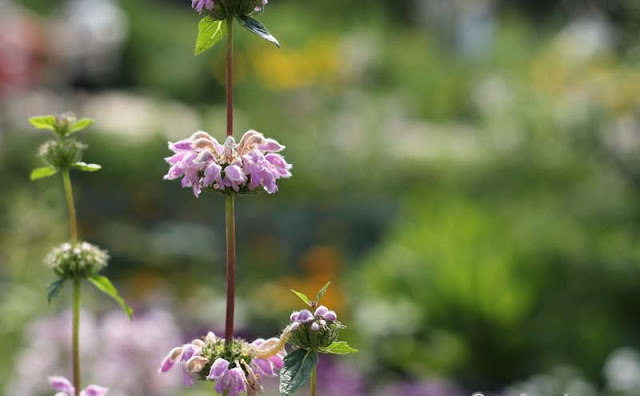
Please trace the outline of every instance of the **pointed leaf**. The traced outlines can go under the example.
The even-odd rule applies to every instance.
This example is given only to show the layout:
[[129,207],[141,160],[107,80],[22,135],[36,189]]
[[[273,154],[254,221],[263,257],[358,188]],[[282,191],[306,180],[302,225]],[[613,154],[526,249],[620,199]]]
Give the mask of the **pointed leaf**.
[[58,294],[59,294],[63,287],[65,280],[63,279],[58,279],[58,280],[51,282],[47,287],[47,300],[50,305],[52,301]]
[[325,348],[321,349],[322,352],[341,355],[350,354],[358,352],[358,350],[351,347],[344,341],[337,341],[332,343],[332,344]]
[[100,170],[101,166],[98,164],[88,164],[84,162],[75,162],[72,166],[73,168],[78,170],[90,172],[94,172]]
[[116,289],[108,278],[104,276],[96,275],[87,279],[97,287],[101,291],[108,295],[116,301],[125,312],[128,315],[129,319],[132,319],[133,310],[130,308],[118,293],[117,289]]
[[66,135],[70,135],[71,134],[79,131],[86,128],[91,125],[95,122],[93,119],[85,118],[75,121],[69,129]]
[[227,30],[226,25],[226,21],[220,20],[215,20],[208,16],[202,19],[201,19],[198,25],[198,33],[195,50],[195,55],[198,55],[214,46],[219,41],[223,38]]
[[273,36],[272,36],[264,25],[258,21],[248,16],[238,16],[238,22],[244,27],[251,32],[257,35],[274,44],[280,49],[280,45],[277,39]]
[[52,115],[48,115],[44,116],[37,116],[29,118],[29,122],[35,127],[39,129],[43,129],[54,130],[57,128],[57,124],[56,117]]
[[291,289],[290,290],[295,294],[303,301],[308,305],[311,306],[312,304],[309,298],[304,294],[295,290]]
[[310,379],[312,372],[318,361],[318,356],[316,352],[312,350],[298,349],[287,355],[284,359],[284,366],[279,375],[280,383],[279,390],[281,396],[289,396],[301,387]]
[[52,167],[41,167],[33,170],[30,175],[30,180],[34,181],[39,179],[48,177],[53,175],[57,173],[59,171],[58,170]]
[[318,293],[315,301],[316,303],[317,304],[324,295],[326,292],[331,282],[327,282]]

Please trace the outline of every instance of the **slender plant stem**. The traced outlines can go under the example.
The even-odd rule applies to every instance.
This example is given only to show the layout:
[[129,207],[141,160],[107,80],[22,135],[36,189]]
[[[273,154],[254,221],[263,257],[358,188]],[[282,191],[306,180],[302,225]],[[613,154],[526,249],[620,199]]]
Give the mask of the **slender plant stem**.
[[226,256],[227,261],[226,276],[227,287],[226,304],[225,339],[228,346],[232,340],[234,333],[234,320],[235,298],[236,272],[236,249],[235,226],[235,197],[233,193],[226,196],[226,243],[227,247]]
[[[80,294],[81,288],[80,279],[76,278],[73,282],[73,298],[72,321],[72,354],[73,376],[73,382],[75,390],[75,396],[80,396],[80,367],[79,344],[79,327],[80,305]],[[70,223],[70,228],[72,243],[74,246],[78,241],[78,235],[76,213],[74,202],[72,186],[70,178],[69,170],[64,170],[62,174],[65,193],[67,204]]]
[[317,389],[317,364],[316,364],[313,369],[311,377],[311,396],[316,396],[317,394],[316,387]]
[[73,282],[73,324],[72,339],[73,361],[73,382],[75,390],[75,396],[80,396],[80,366],[79,343],[80,298],[81,286],[81,280],[77,277]]
[[226,93],[227,115],[227,128],[226,132],[227,136],[233,136],[233,18],[228,18],[226,22],[227,24],[227,53],[226,76]]
[[65,170],[62,174],[64,187],[66,198],[70,223],[70,227],[72,242],[75,245],[78,241],[78,232],[77,227],[76,212],[74,203],[73,192],[70,177],[69,170]]
[[[234,335],[234,321],[235,299],[236,275],[236,247],[235,224],[235,206],[233,193],[226,196],[226,295],[225,339],[227,346],[230,346]],[[227,53],[226,76],[227,136],[233,136],[233,18],[228,18],[226,22],[227,24]]]

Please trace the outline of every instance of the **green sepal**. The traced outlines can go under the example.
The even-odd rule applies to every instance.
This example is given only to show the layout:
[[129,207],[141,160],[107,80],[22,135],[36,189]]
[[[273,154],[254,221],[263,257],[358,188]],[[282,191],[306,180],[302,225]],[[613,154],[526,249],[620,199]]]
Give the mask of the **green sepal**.
[[248,16],[239,16],[237,19],[240,24],[248,30],[253,33],[272,43],[280,49],[280,45],[277,39],[273,36],[272,36],[264,25],[258,21]]
[[57,280],[52,282],[47,285],[47,300],[49,304],[51,304],[52,300],[60,293],[64,285],[65,279],[61,278]]
[[280,382],[279,391],[281,396],[289,396],[297,390],[307,382],[308,382],[315,367],[318,362],[318,356],[316,352],[312,350],[298,349],[284,356],[284,365],[279,375]]
[[343,355],[350,354],[358,352],[358,350],[351,347],[344,341],[337,341],[332,343],[332,344],[325,348],[321,348],[320,351],[324,353]]
[[331,283],[330,281],[324,285],[318,293],[315,301],[316,303],[317,305],[322,297],[323,297]]
[[37,116],[29,118],[29,122],[35,127],[39,129],[45,129],[55,131],[57,128],[57,121],[55,116],[51,115],[44,116]]
[[118,303],[123,310],[128,316],[130,320],[132,319],[133,311],[126,303],[123,298],[119,295],[117,290],[106,276],[95,275],[87,278],[97,288],[101,291],[108,295]]
[[69,135],[73,133],[77,132],[86,128],[93,124],[95,121],[92,119],[87,118],[83,118],[81,119],[76,121],[69,127],[67,133],[64,135]]
[[289,289],[304,302],[308,305],[311,306],[312,306],[312,304],[309,298],[304,294],[293,289]]
[[195,50],[195,55],[198,55],[214,46],[219,41],[223,38],[227,31],[226,21],[222,20],[214,20],[212,17],[208,16],[200,20],[198,27],[198,33]]
[[101,169],[101,165],[97,164],[88,164],[84,162],[79,161],[72,164],[72,168],[83,171],[89,172],[93,172],[97,171]]
[[49,177],[56,174],[58,171],[56,168],[47,166],[48,167],[43,167],[37,168],[32,171],[30,175],[30,180],[33,181],[44,178]]

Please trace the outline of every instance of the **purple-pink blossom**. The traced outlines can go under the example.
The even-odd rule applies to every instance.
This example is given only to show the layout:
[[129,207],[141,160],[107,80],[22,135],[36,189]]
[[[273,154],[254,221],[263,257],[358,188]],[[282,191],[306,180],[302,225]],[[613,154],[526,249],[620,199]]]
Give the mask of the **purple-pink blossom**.
[[188,138],[174,143],[169,142],[168,148],[175,154],[164,159],[171,167],[163,179],[170,180],[182,178],[181,182],[182,188],[191,188],[195,196],[199,196],[202,190],[245,192],[253,191],[261,187],[269,193],[274,193],[278,191],[277,180],[291,177],[291,164],[287,163],[283,156],[279,154],[285,147],[275,140],[268,138],[256,131],[250,130],[243,135],[240,141],[236,143],[234,137],[228,137],[224,144],[220,143],[206,132],[198,131]]
[[[274,351],[273,355],[263,358],[258,358],[257,355],[261,348],[272,345],[277,343],[278,339],[274,338],[268,340],[258,339],[249,344],[243,341],[233,341],[240,343],[242,350],[246,353],[243,358],[211,355],[212,351],[217,350],[214,344],[226,342],[210,332],[204,340],[195,340],[191,343],[172,349],[164,359],[159,370],[161,373],[169,371],[176,365],[181,365],[186,385],[194,384],[191,375],[200,373],[200,378],[215,382],[214,388],[217,393],[232,396],[236,396],[243,392],[254,395],[261,391],[260,378],[267,376],[272,377],[277,376],[284,363],[285,350]],[[200,372],[210,364],[206,378]]]
[[[50,376],[49,379],[49,383],[54,389],[58,391],[55,396],[75,396],[75,389],[69,380],[64,377],[58,376]],[[103,396],[107,394],[109,389],[96,385],[88,385],[84,390],[80,392],[80,396]]]
[[193,8],[199,13],[201,13],[203,9],[207,9],[205,10],[210,11],[213,9],[214,5],[214,1],[212,0],[192,0],[192,8]]

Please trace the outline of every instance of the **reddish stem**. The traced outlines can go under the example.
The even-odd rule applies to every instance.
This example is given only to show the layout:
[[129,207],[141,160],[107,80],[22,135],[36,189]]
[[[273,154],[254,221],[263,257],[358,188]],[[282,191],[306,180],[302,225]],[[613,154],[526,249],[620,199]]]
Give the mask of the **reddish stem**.
[[[236,247],[235,224],[235,205],[233,192],[226,197],[226,285],[226,307],[225,330],[225,341],[228,346],[233,339],[234,329],[235,294],[236,282]],[[227,19],[227,72],[226,89],[227,111],[227,136],[233,136],[233,30],[233,18]]]
[[227,114],[227,136],[233,136],[233,19],[229,18],[227,21],[227,54],[226,77],[226,92]]

